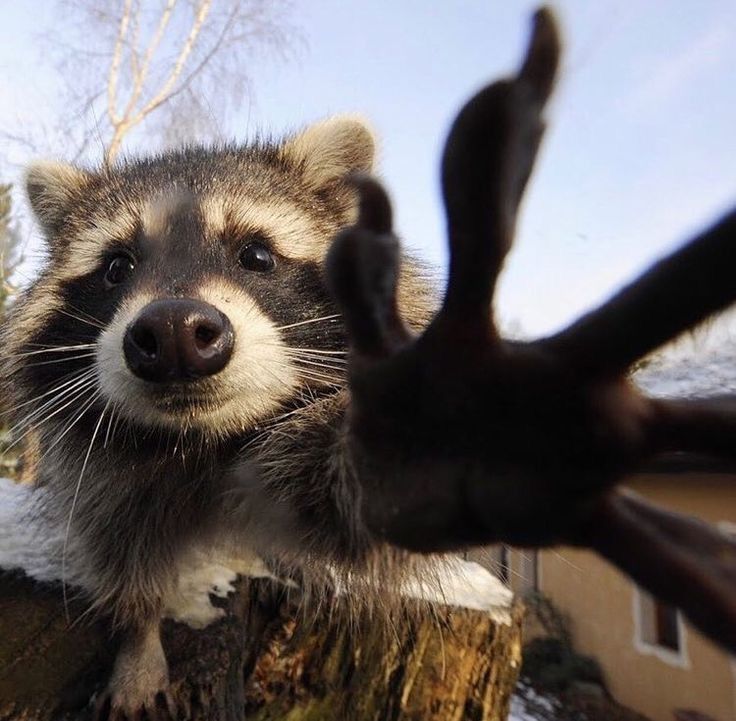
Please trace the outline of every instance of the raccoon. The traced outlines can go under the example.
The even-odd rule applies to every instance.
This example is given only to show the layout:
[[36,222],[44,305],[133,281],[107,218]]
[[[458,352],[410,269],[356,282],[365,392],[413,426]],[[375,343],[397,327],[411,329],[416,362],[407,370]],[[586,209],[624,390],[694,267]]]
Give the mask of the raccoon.
[[[35,482],[46,501],[37,510],[65,528],[65,554],[75,554],[75,569],[95,611],[108,615],[125,638],[110,680],[106,703],[124,716],[152,706],[169,681],[159,634],[160,610],[176,581],[177,560],[196,544],[243,546],[276,565],[300,569],[318,579],[333,575],[369,586],[388,573],[412,566],[408,557],[373,540],[360,521],[360,486],[354,481],[344,449],[346,342],[342,321],[326,287],[321,264],[335,233],[354,218],[355,199],[345,174],[373,169],[375,137],[362,119],[339,115],[279,141],[259,139],[245,146],[192,147],[93,171],[56,163],[35,164],[27,173],[27,195],[47,241],[47,259],[37,279],[16,303],[4,329],[4,368],[17,434],[33,436],[39,448]],[[426,322],[434,304],[433,288],[421,266],[405,262],[400,284],[401,311],[418,328]]]

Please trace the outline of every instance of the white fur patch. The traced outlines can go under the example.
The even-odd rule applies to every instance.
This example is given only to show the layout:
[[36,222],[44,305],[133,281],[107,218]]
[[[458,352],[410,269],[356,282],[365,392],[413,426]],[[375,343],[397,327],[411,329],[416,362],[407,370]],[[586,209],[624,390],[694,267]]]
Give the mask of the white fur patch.
[[165,616],[186,624],[193,628],[203,628],[225,616],[225,610],[213,605],[209,596],[224,598],[235,591],[234,583],[238,575],[254,578],[274,578],[259,558],[246,550],[237,558],[227,554],[197,549],[183,558],[179,564],[179,575],[177,585],[170,596],[165,599],[164,608]]

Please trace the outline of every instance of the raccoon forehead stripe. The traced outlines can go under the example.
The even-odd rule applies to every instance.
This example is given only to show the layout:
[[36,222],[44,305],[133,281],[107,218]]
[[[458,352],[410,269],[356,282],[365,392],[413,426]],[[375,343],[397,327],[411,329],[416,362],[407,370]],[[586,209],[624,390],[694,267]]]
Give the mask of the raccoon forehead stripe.
[[87,225],[79,229],[70,239],[67,253],[64,261],[55,271],[54,275],[62,282],[72,280],[95,271],[105,253],[114,245],[118,245],[133,238],[139,226],[139,213],[137,208],[126,205],[116,209],[114,216],[98,216],[90,219]]
[[144,237],[151,239],[163,238],[170,234],[177,220],[193,216],[199,217],[202,213],[197,199],[190,191],[175,190],[171,192],[160,195],[145,203],[141,211],[141,227]]
[[240,198],[209,198],[203,205],[205,224],[223,223],[220,233],[228,229],[244,235],[255,231],[263,233],[273,241],[276,251],[285,256],[298,260],[320,262],[323,258],[332,232],[327,232],[301,208],[285,200],[262,201],[256,198],[244,197]]

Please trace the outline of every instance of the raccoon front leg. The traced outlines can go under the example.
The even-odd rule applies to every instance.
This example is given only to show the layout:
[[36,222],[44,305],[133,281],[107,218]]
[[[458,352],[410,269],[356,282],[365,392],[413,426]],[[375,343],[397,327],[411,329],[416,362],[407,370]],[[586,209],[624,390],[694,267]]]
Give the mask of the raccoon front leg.
[[168,665],[161,642],[159,616],[154,616],[143,623],[132,626],[125,631],[107,688],[95,702],[95,718],[99,720],[120,721],[143,718],[175,717],[175,707],[169,691]]
[[[736,414],[707,405],[692,411],[645,397],[627,379],[626,370],[640,357],[736,299],[736,288],[725,269],[733,267],[736,211],[658,265],[602,307],[555,337],[527,343],[504,342],[493,323],[492,304],[496,280],[512,241],[518,208],[543,130],[541,114],[553,84],[560,46],[552,14],[544,10],[537,13],[528,54],[517,77],[486,87],[463,108],[453,126],[444,153],[442,174],[451,256],[449,280],[442,308],[421,337],[412,336],[397,311],[398,243],[392,231],[390,202],[379,183],[367,177],[353,178],[361,199],[358,223],[338,235],[327,258],[327,277],[343,312],[351,343],[349,375],[351,403],[346,419],[349,463],[362,487],[362,518],[373,536],[420,552],[439,551],[495,542],[524,546],[572,544],[594,548],[662,599],[680,607],[697,627],[731,651],[736,650],[736,544],[715,530],[679,514],[668,513],[614,489],[624,476],[657,452],[674,448],[707,451],[734,458]],[[682,288],[695,290],[689,301]]]
[[184,539],[180,541],[172,534],[166,542],[166,523],[154,523],[143,515],[114,514],[107,519],[106,534],[99,529],[86,539],[87,557],[86,586],[99,613],[107,615],[117,636],[122,639],[107,686],[95,701],[95,721],[122,721],[157,715],[164,709],[173,707],[169,693],[168,665],[161,643],[160,628],[163,609],[176,584],[178,563],[187,548]]

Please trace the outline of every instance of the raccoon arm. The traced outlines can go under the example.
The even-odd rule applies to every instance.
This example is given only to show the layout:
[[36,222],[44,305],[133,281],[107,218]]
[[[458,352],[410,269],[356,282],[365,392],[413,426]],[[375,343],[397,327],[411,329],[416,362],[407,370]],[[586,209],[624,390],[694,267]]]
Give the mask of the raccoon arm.
[[344,390],[314,402],[295,415],[289,422],[272,431],[254,455],[236,465],[225,485],[225,516],[230,516],[235,533],[243,536],[243,542],[256,545],[256,549],[265,555],[303,558],[308,555],[333,563],[356,562],[365,558],[376,544],[363,522],[362,507],[363,486],[354,462],[352,441],[347,419],[350,402],[349,392]]

